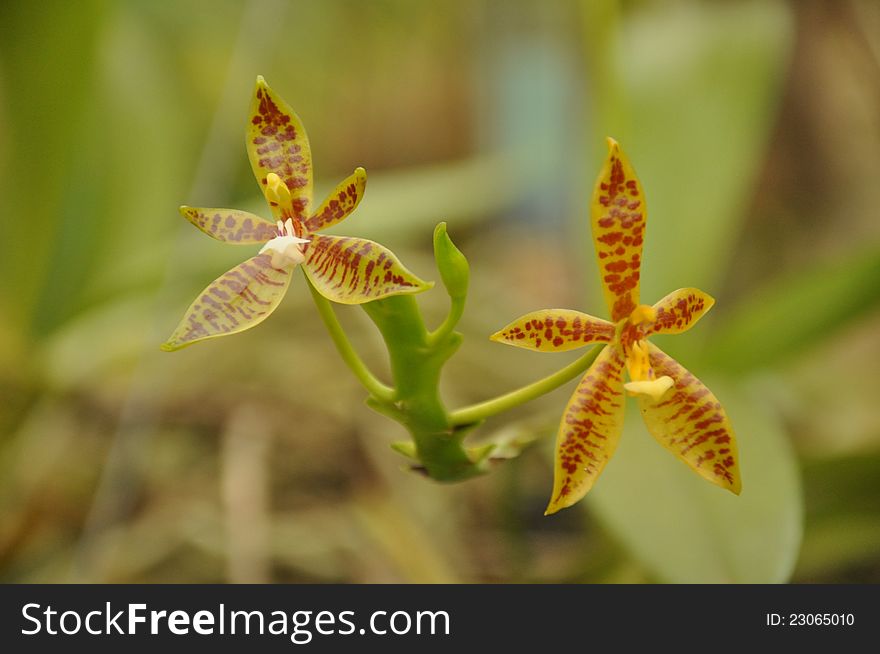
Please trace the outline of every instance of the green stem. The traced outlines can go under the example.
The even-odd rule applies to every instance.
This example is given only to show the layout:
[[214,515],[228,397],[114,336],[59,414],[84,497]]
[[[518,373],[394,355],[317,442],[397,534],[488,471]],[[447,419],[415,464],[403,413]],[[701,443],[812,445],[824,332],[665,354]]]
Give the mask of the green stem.
[[318,292],[306,276],[306,280],[319,313],[333,340],[341,357],[361,383],[372,396],[384,402],[391,402],[395,396],[395,390],[377,379],[367,367],[354,349],[341,326],[330,302]]
[[439,380],[443,364],[454,354],[461,342],[461,336],[453,332],[440,339],[430,339],[415,299],[412,295],[396,295],[360,305],[381,332],[389,354],[389,361],[397,392],[391,405],[381,406],[373,402],[369,405],[386,415],[392,416],[407,428],[415,445],[415,454],[428,476],[439,481],[459,481],[485,472],[484,462],[472,459],[462,444],[467,429],[456,430],[450,426],[448,414],[439,395]]
[[453,426],[461,426],[478,422],[532,400],[555,389],[574,378],[588,368],[594,361],[604,346],[593,348],[587,353],[564,368],[540,380],[516,390],[492,399],[463,408],[451,413],[450,421]]
[[429,344],[434,345],[441,342],[451,334],[460,320],[463,314],[465,303],[465,298],[452,298],[450,309],[444,321],[438,328],[429,334],[428,339]]

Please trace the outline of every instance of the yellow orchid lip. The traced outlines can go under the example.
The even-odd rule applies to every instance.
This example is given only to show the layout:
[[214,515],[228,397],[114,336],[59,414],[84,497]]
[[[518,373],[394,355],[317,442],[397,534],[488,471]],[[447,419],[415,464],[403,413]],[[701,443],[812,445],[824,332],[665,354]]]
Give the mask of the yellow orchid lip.
[[630,396],[636,397],[641,396],[647,397],[655,401],[659,401],[674,384],[674,380],[668,376],[663,376],[656,379],[649,380],[633,381],[624,384],[624,388],[626,389]]

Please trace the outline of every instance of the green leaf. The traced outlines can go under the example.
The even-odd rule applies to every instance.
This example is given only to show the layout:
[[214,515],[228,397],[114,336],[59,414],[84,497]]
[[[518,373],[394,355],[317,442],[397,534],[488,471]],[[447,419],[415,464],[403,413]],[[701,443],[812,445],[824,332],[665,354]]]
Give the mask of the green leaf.
[[801,487],[794,455],[778,420],[753,399],[754,393],[715,381],[708,384],[718,396],[731,417],[737,435],[744,489],[737,497],[702,480],[651,440],[632,401],[626,427],[616,454],[588,498],[590,506],[625,546],[661,581],[676,583],[781,583],[790,577],[801,541],[803,509]]
[[718,321],[721,330],[716,335],[709,353],[712,363],[731,371],[747,370],[754,367],[771,365],[803,350],[827,337],[831,331],[875,309],[880,302],[880,249],[857,256],[849,255],[844,263],[837,261],[774,281],[751,295],[728,316]]
[[[33,3],[2,3],[0,10],[0,67],[3,71],[2,134],[4,152],[0,153],[0,174],[3,180],[3,192],[0,196],[0,212],[4,217],[0,264],[0,313],[26,337],[45,335],[59,305],[68,301],[89,262],[83,251],[76,252],[76,229],[87,233],[96,225],[86,208],[95,205],[96,191],[89,183],[101,163],[93,143],[85,138],[84,129],[93,126],[89,103],[94,92],[94,65],[103,24],[102,3],[91,0],[80,3],[64,3],[50,8]],[[69,264],[62,274],[56,274],[61,262]],[[54,305],[45,298],[55,299]]]

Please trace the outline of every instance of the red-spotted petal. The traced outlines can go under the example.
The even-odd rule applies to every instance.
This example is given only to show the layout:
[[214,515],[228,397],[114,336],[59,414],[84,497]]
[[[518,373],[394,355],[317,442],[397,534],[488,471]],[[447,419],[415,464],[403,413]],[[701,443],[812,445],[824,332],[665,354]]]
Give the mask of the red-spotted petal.
[[[250,110],[247,128],[247,150],[254,174],[276,217],[281,218],[293,217],[303,221],[308,214],[312,198],[313,177],[311,155],[308,138],[300,120],[291,108],[269,88],[262,77],[258,77],[254,96]],[[292,216],[287,216],[285,210],[272,196],[267,178],[269,173],[275,173],[290,191]]]
[[638,403],[648,429],[661,444],[700,475],[711,482],[736,494],[741,490],[740,475],[735,434],[726,413],[718,400],[702,382],[678,363],[655,346],[649,343],[650,362],[657,377],[670,376],[675,383],[658,402],[641,396]]
[[420,292],[431,288],[433,284],[422,281],[403,266],[392,252],[380,244],[361,238],[315,234],[306,248],[306,260],[303,267],[311,282],[320,293],[330,300],[344,304],[360,304],[396,294]]
[[241,210],[214,208],[195,208],[181,205],[180,210],[182,215],[200,230],[218,240],[235,244],[252,244],[263,243],[277,236],[275,224],[256,215]]
[[639,303],[639,277],[646,217],[645,201],[641,185],[628,159],[615,141],[608,138],[609,154],[597,181],[591,203],[591,217],[592,231],[604,293],[613,323],[629,316]]
[[577,311],[565,309],[548,309],[533,312],[522,316],[491,336],[491,340],[504,343],[531,350],[553,352],[571,350],[594,343],[607,343],[614,339],[615,326],[604,320]]
[[554,472],[554,486],[552,496],[544,515],[552,514],[577,502],[589,491],[613,454],[623,428],[625,399],[623,388],[623,373],[624,361],[619,349],[614,345],[607,345],[599,355],[581,381],[566,407],[557,436]]
[[646,336],[654,333],[671,334],[677,334],[688,330],[704,315],[711,309],[715,301],[711,296],[695,288],[683,288],[670,293],[653,306],[657,313],[652,325],[646,330]]
[[273,268],[268,253],[251,258],[222,275],[203,290],[187,310],[182,320],[162,349],[169,351],[177,350],[199,341],[240,332],[255,326],[273,312],[285,294],[291,279],[290,269]]
[[333,192],[324,201],[312,217],[306,221],[306,227],[311,232],[317,232],[340,222],[353,212],[363,197],[367,179],[365,169],[358,167],[353,174],[340,183]]

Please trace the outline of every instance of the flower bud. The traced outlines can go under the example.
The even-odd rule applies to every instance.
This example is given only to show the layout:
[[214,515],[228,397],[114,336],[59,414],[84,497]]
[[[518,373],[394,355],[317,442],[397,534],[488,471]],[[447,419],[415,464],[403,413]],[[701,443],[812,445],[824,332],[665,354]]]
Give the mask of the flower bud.
[[436,263],[444,285],[450,297],[454,299],[462,299],[466,297],[469,279],[469,265],[464,255],[453,243],[447,234],[445,221],[437,225],[434,234],[434,251]]

